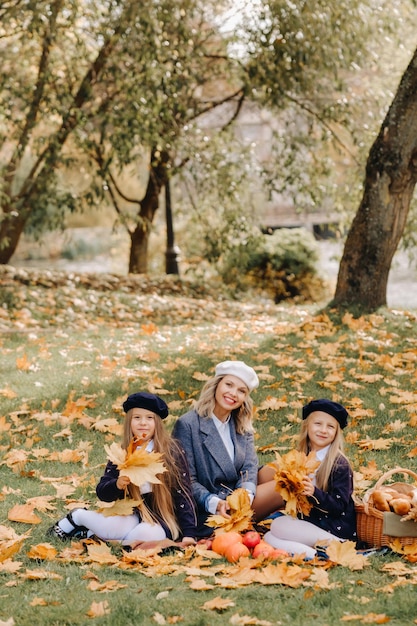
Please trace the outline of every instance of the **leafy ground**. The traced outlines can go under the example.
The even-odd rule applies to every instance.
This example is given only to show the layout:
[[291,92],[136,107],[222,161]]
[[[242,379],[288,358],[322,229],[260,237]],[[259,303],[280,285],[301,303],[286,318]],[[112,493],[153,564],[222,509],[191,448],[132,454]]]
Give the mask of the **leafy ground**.
[[257,444],[261,464],[275,459],[275,451],[283,454],[293,447],[299,428],[301,406],[311,398],[328,396],[347,405],[352,419],[346,432],[347,452],[354,467],[358,496],[390,468],[400,466],[417,472],[417,368],[417,312],[382,310],[377,314],[357,318],[315,305],[301,306],[219,300],[203,290],[174,279],[122,279],[1,268],[0,275],[0,356],[0,625],[70,625],[96,623],[115,626],[182,623],[186,626],[231,624],[333,625],[342,622],[408,624],[417,623],[417,547],[409,546],[405,555],[398,546],[389,554],[358,559],[348,554],[335,556],[330,562],[258,561],[251,559],[234,566],[200,547],[176,554],[124,553],[118,545],[72,543],[68,545],[47,538],[45,534],[51,523],[75,506],[95,506],[94,488],[105,462],[104,446],[118,437],[122,416],[120,405],[127,394],[144,388],[164,396],[170,407],[169,427],[188,408],[218,361],[235,357],[255,366],[262,384],[255,393]]

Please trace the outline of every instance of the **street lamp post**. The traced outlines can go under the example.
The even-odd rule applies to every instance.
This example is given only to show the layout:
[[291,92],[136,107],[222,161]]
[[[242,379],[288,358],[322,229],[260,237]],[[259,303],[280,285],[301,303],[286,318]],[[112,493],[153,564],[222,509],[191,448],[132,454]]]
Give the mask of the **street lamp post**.
[[165,185],[165,200],[166,218],[167,236],[166,263],[166,274],[175,274],[179,275],[178,258],[180,251],[180,249],[175,245],[174,236],[171,201],[170,186],[170,180],[168,176]]

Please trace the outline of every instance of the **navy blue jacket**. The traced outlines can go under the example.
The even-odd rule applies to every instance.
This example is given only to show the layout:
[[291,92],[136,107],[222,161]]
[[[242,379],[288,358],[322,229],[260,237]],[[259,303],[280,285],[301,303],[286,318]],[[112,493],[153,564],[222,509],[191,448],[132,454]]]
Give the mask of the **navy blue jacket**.
[[329,480],[327,492],[315,487],[314,495],[309,497],[309,500],[313,505],[309,516],[303,516],[302,518],[343,539],[357,541],[356,526],[356,516],[354,502],[352,497],[353,491],[353,473],[349,463],[345,457],[340,456],[334,466]]
[[[181,537],[197,537],[196,528],[196,515],[194,502],[191,491],[191,484],[188,466],[184,452],[180,450],[176,460],[181,472],[183,481],[183,489],[175,488],[172,495],[174,504],[174,509],[180,530]],[[119,471],[114,463],[108,461],[104,474],[101,478],[96,488],[96,493],[99,499],[105,502],[112,502],[125,497],[125,492],[117,488],[116,483],[119,476]],[[152,493],[147,493],[142,496],[146,504],[165,531],[167,538],[172,539],[171,533],[165,523],[154,511]]]

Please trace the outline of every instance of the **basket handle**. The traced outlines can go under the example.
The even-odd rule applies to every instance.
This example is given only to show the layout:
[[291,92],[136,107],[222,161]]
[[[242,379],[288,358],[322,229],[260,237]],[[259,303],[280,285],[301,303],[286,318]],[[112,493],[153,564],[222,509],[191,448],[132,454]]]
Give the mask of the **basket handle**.
[[395,474],[407,474],[414,478],[417,483],[417,473],[411,470],[399,467],[397,467],[384,473],[378,480],[371,491],[373,491],[380,488],[385,481],[386,479]]

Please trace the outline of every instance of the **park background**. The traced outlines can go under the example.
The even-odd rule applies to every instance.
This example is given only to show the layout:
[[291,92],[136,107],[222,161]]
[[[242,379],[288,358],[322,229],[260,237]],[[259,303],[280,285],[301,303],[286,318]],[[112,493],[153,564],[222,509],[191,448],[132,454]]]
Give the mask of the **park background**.
[[[234,567],[205,553],[139,555],[133,564],[118,546],[62,544],[45,536],[48,526],[73,506],[96,506],[94,487],[105,463],[104,446],[115,439],[122,423],[121,403],[127,394],[142,387],[164,396],[170,407],[169,426],[190,407],[217,362],[234,357],[254,365],[262,381],[255,397],[255,429],[260,462],[268,462],[295,446],[302,405],[312,397],[327,396],[347,404],[351,417],[346,439],[359,497],[390,469],[399,465],[416,471],[416,329],[413,198],[402,242],[407,248],[392,262],[386,305],[370,312],[330,305],[346,235],[367,182],[365,167],[369,152],[415,50],[415,5],[411,2],[261,2],[275,17],[272,43],[266,20],[261,35],[247,71],[232,75],[239,88],[224,114],[236,111],[242,85],[249,89],[268,120],[279,119],[274,147],[261,143],[272,157],[262,173],[280,200],[290,198],[293,214],[309,223],[304,237],[303,222],[288,230],[301,233],[295,257],[305,259],[316,244],[323,247],[316,273],[307,277],[327,282],[323,290],[277,302],[264,290],[223,288],[222,275],[206,268],[209,256],[216,271],[236,240],[243,258],[248,235],[259,229],[259,198],[270,192],[242,184],[247,161],[235,159],[235,134],[226,134],[226,150],[214,141],[205,153],[209,126],[202,142],[198,125],[193,125],[192,161],[186,159],[199,202],[186,205],[178,158],[191,153],[182,143],[164,171],[150,231],[147,272],[127,271],[137,208],[142,207],[149,171],[158,174],[160,141],[166,149],[178,125],[167,124],[173,101],[163,104],[190,71],[194,81],[202,67],[189,66],[177,76],[171,64],[174,53],[179,64],[193,59],[202,29],[187,29],[186,54],[173,41],[193,9],[212,8],[212,3],[132,2],[71,3],[18,1],[1,3],[2,50],[5,60],[1,86],[2,190],[2,251],[6,250],[10,224],[25,222],[15,254],[1,260],[0,379],[0,621],[8,626],[98,624],[115,626],[182,623],[186,626],[232,624],[332,626],[337,623],[389,623],[404,626],[417,621],[417,602],[415,598],[417,546],[394,545],[390,553],[323,563],[243,563]],[[106,19],[123,16],[120,44],[125,72],[118,73],[119,55],[92,89],[96,99],[87,100],[88,90],[76,91],[111,29]],[[164,275],[167,240],[164,190],[170,182],[176,242],[180,250],[179,275]],[[325,216],[330,198],[332,209],[319,223],[335,227],[325,239],[302,245],[311,233],[311,212]],[[231,63],[198,92],[194,112],[209,86],[230,87]],[[62,154],[56,148],[63,122],[79,123]],[[115,202],[105,193],[115,173],[122,192],[136,200]],[[39,59],[53,41],[51,71],[39,73]],[[145,37],[144,23],[153,27],[147,46],[137,46],[136,31]],[[46,148],[48,157],[31,180],[31,166]],[[105,134],[106,155],[100,154],[99,126]],[[45,98],[38,99],[42,84],[35,77],[47,77]],[[343,125],[343,147],[331,141]],[[290,95],[302,107],[281,107]],[[300,112],[314,105],[314,123]],[[40,125],[33,127],[30,114],[35,108]],[[412,144],[414,129],[411,119],[406,137]],[[79,184],[80,178],[94,182],[92,190]],[[276,32],[285,28],[287,49]],[[200,256],[195,254],[202,241],[209,244]],[[71,56],[59,54],[69,44]],[[88,9],[87,21],[76,19]]]

